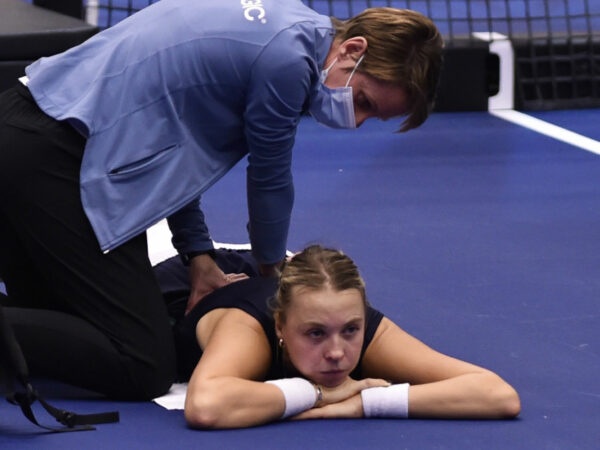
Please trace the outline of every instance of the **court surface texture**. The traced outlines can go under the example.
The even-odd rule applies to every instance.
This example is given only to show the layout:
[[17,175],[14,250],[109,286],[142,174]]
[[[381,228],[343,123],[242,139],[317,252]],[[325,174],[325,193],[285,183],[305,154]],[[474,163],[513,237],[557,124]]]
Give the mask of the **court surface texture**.
[[[591,450],[600,448],[600,155],[593,151],[600,145],[600,110],[538,112],[528,114],[586,138],[590,148],[585,149],[484,112],[460,113],[435,113],[420,129],[404,134],[395,133],[398,122],[367,123],[357,131],[330,131],[307,119],[301,123],[294,152],[296,199],[288,247],[292,252],[314,242],[342,248],[362,269],[371,303],[412,334],[438,350],[496,371],[519,391],[523,408],[519,419],[507,421],[395,420],[372,419],[283,422],[250,429],[223,431],[196,431],[187,428],[181,411],[168,410],[152,402],[112,402],[70,387],[39,379],[39,387],[55,406],[81,413],[119,410],[121,422],[98,426],[96,431],[52,434],[32,426],[15,406],[0,400],[0,449],[289,449],[464,449]],[[220,242],[246,243],[245,164],[239,165],[204,196],[203,205],[214,239]],[[40,409],[35,410],[42,422],[52,420]],[[150,242],[157,249],[165,242]]]

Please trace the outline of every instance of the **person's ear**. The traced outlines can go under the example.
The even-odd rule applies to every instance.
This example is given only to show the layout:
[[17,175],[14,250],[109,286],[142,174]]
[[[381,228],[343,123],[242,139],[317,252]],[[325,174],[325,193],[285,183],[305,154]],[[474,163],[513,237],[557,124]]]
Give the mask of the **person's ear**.
[[339,53],[341,59],[349,58],[355,62],[366,52],[368,46],[367,41],[364,37],[360,36],[356,36],[348,39],[343,42],[340,46]]
[[280,339],[282,338],[282,326],[279,314],[275,314],[275,318],[274,316],[275,322],[275,330],[277,338]]

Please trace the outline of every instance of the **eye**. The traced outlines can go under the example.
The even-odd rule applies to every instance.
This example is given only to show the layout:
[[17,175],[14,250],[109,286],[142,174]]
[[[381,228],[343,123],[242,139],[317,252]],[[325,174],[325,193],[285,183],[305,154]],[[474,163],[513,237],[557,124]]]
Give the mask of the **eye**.
[[343,334],[348,337],[352,337],[357,334],[361,331],[361,327],[357,325],[349,325],[343,329]]
[[324,330],[318,328],[314,328],[307,331],[306,334],[309,337],[316,340],[322,338],[325,334]]
[[371,102],[369,100],[363,93],[360,93],[357,98],[357,107],[365,111],[370,111],[372,108]]

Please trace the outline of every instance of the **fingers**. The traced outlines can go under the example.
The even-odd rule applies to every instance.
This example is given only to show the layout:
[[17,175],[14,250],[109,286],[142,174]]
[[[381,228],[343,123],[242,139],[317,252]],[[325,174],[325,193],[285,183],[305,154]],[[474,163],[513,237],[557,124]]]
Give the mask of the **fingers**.
[[202,285],[201,288],[191,291],[186,308],[185,314],[188,314],[194,307],[197,303],[214,290],[232,283],[240,281],[249,278],[247,274],[241,273],[232,273],[228,274],[223,274],[223,275],[218,282],[215,282],[211,285]]
[[358,380],[352,380],[352,383],[349,384],[349,396],[359,394],[362,390],[374,387],[386,387],[392,384],[385,380],[381,379],[369,378]]
[[186,308],[184,315],[187,315],[194,307],[203,297],[199,297],[195,296],[195,297],[190,296],[187,303]]
[[381,379],[369,378],[365,378],[367,379],[360,380],[361,385],[360,389],[361,391],[368,388],[377,387],[387,387],[391,385],[389,381]]
[[331,404],[320,407],[315,407],[292,417],[292,420],[321,419],[332,418],[359,418],[363,416],[362,401],[359,394],[357,394],[349,398],[336,403]]
[[228,284],[243,280],[249,278],[245,273],[230,273],[225,275],[226,284]]
[[354,380],[348,377],[348,380],[338,386],[329,388],[325,387],[322,387],[323,395],[323,399],[319,406],[341,402],[358,394],[363,390],[373,387],[386,387],[390,385],[388,381],[381,379],[369,378],[358,380]]
[[193,282],[194,287],[191,291],[186,308],[185,314],[188,314],[199,301],[214,290],[232,283],[240,281],[249,278],[245,273],[233,273],[225,274],[219,270],[219,272],[213,272],[211,277],[203,274],[197,275]]
[[316,406],[293,417],[292,420],[299,420],[329,418],[360,418],[364,415],[360,392],[365,389],[376,387],[389,387],[391,383],[383,379],[367,378],[368,379],[354,380],[350,379],[341,385],[334,388],[323,388],[327,398],[324,404]]

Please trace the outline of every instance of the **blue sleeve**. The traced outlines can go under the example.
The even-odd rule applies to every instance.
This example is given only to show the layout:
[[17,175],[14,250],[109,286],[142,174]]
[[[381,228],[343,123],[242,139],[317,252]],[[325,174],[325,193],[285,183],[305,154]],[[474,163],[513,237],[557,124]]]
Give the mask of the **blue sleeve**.
[[205,222],[204,214],[200,208],[200,199],[198,198],[167,218],[167,221],[172,234],[172,243],[179,253],[183,254],[195,251],[200,251],[213,249],[213,245],[208,228]]
[[314,70],[312,66],[313,62],[295,46],[291,45],[289,39],[278,39],[279,42],[272,42],[263,52],[253,67],[251,82],[249,88],[245,114],[246,136],[249,151],[247,173],[247,200],[249,212],[249,236],[255,258],[261,263],[269,264],[284,260],[294,196],[294,190],[291,170],[292,154],[296,130],[307,99]]

